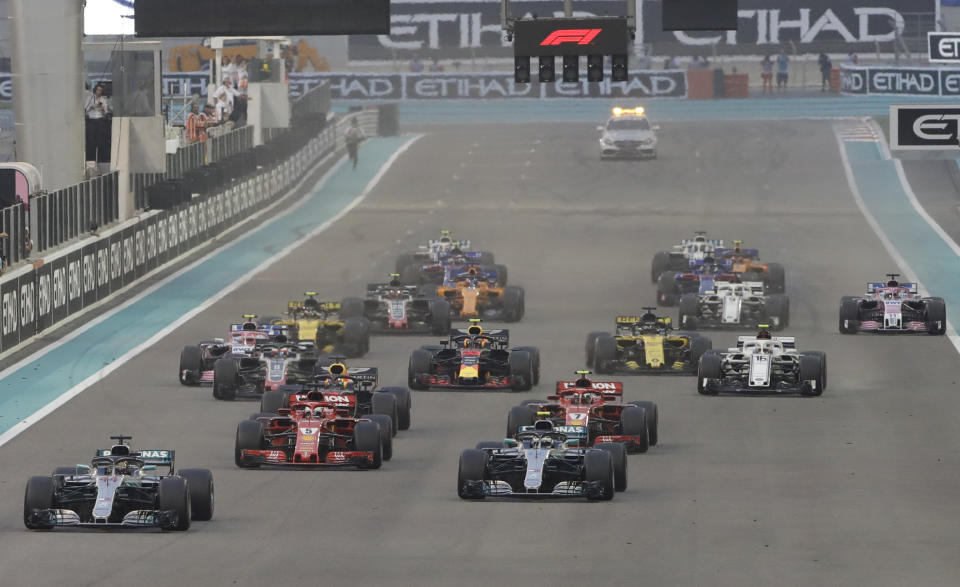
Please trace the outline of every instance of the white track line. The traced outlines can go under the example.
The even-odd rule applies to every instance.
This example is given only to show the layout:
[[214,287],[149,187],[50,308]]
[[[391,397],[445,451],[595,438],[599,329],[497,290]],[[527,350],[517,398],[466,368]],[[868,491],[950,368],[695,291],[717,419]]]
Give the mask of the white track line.
[[[363,201],[397,160],[423,134],[418,134],[411,138],[392,154],[359,195],[337,214],[269,258],[155,334],[71,388],[46,405],[0,435],[0,447],[5,444],[73,398],[172,332],[180,326],[230,293],[306,242],[324,231]],[[166,278],[119,306],[86,324],[76,331],[40,350],[0,373],[0,380],[12,372],[46,354],[136,302],[234,244],[247,235],[243,234]],[[343,159],[321,177],[316,188],[307,194],[286,212],[262,224],[258,229],[263,229],[280,218],[289,215],[311,198],[314,192],[322,188],[330,178],[344,163]]]
[[[848,184],[851,193],[862,214],[902,273],[911,281],[917,283],[919,288],[929,294],[929,290],[924,286],[905,259],[894,246],[867,207],[856,185],[855,179],[840,132],[835,127],[834,132]],[[960,336],[948,319],[947,324],[947,337],[959,354],[960,352]],[[909,197],[913,193],[905,177],[901,175],[902,186]],[[879,141],[885,157],[889,158],[889,152],[884,148],[883,141]],[[919,201],[914,205],[919,208]],[[912,200],[916,200],[915,195]],[[926,215],[925,210],[922,215]]]

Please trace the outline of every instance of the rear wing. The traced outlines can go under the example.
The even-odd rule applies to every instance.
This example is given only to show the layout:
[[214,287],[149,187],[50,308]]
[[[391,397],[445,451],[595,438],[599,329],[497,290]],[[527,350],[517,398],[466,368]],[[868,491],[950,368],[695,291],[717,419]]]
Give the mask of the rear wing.
[[721,248],[718,246],[715,251],[716,256],[720,257],[723,256],[738,256],[758,258],[759,256],[759,249],[750,249],[742,248],[739,252],[732,248]]
[[[770,340],[781,343],[784,349],[795,349],[796,347],[795,337],[772,337]],[[738,336],[737,348],[743,348],[745,342],[753,342],[758,340],[756,336]]]
[[601,393],[606,396],[613,396],[620,397],[623,393],[623,382],[601,381],[592,381],[589,388],[577,387],[577,381],[558,381],[556,384],[556,394],[559,395],[563,392],[575,389],[589,389],[593,391]]
[[368,283],[366,287],[367,294],[368,296],[377,294],[387,290],[399,290],[411,295],[415,294],[417,290],[417,285],[392,285],[388,283]]
[[[329,312],[340,311],[342,303],[337,301],[326,301],[324,302],[318,302],[317,307],[316,305],[317,310],[324,312]],[[306,307],[303,301],[292,301],[288,303],[287,307],[290,312],[302,310]]]
[[[129,457],[140,458],[147,465],[162,466],[169,467],[171,474],[174,469],[175,457],[175,451],[164,449],[146,449],[148,450],[131,451]],[[112,449],[100,449],[96,451],[96,457],[111,456],[125,456],[123,455],[113,455]]]
[[720,248],[724,247],[724,241],[721,239],[705,239],[701,240],[693,239],[682,239],[681,242],[680,247],[684,247],[691,244],[702,243],[711,244],[716,248]]
[[[622,316],[617,316],[615,322],[617,326],[620,326],[637,324],[642,322],[642,316],[628,315],[624,315]],[[672,323],[672,319],[669,317],[663,317],[657,316],[657,324],[669,327]]]
[[[890,287],[885,283],[868,283],[867,288],[867,294],[874,294],[879,289]],[[905,288],[912,294],[918,294],[918,283],[906,283],[902,282],[898,283],[897,287]]]
[[[509,344],[509,329],[484,329],[482,335],[482,336],[499,343]],[[450,332],[450,339],[451,341],[458,337],[471,336],[468,328],[452,328]]]
[[355,380],[355,381],[376,383],[378,380],[378,368],[374,367],[354,367],[348,366],[346,375],[332,375],[329,371],[329,366],[322,366],[317,368],[316,375],[321,376],[328,376],[341,377]]

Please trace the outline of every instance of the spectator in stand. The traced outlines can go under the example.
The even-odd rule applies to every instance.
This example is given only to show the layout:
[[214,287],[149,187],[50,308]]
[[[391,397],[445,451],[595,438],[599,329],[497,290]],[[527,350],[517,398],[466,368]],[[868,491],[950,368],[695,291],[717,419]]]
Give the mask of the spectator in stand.
[[235,66],[237,70],[237,82],[235,86],[241,96],[246,97],[249,83],[247,64],[247,60],[240,55],[237,55],[235,62]]
[[832,64],[831,59],[824,53],[820,53],[818,60],[819,67],[822,76],[821,91],[824,92],[830,87]]
[[851,52],[850,54],[849,52],[846,62],[846,64],[851,65],[857,65],[858,63],[858,57],[856,53]]
[[771,60],[770,55],[765,55],[761,62],[762,93],[773,93],[773,61]]
[[237,73],[235,65],[229,56],[223,55],[221,63],[221,68],[220,77],[231,79],[231,82],[236,82]]
[[432,60],[429,70],[431,72],[444,72],[444,67],[439,64],[438,60],[435,56]]
[[199,112],[199,106],[197,102],[192,102],[191,109],[186,118],[185,129],[188,142],[193,143],[206,140],[206,115]]
[[419,58],[416,54],[411,61],[409,66],[409,70],[414,73],[418,73],[422,72],[424,68],[423,64]]
[[668,56],[664,62],[663,69],[668,70],[679,69],[679,66],[674,56]]
[[104,93],[104,84],[97,83],[92,93],[88,94],[85,100],[84,109],[86,125],[85,130],[87,168],[95,171],[97,164],[110,162],[111,122],[110,118],[111,112],[110,104]]
[[788,83],[789,67],[789,59],[785,52],[781,52],[777,59],[777,89],[780,91],[785,91]]

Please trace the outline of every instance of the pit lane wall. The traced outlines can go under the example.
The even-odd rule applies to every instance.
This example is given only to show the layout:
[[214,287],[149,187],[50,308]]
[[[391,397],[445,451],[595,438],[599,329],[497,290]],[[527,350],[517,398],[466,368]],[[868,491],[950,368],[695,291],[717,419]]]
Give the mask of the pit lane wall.
[[271,168],[261,169],[215,194],[194,198],[188,203],[169,210],[151,211],[111,231],[36,261],[33,265],[9,272],[0,279],[0,353],[11,350],[52,327],[138,283],[155,270],[182,257],[241,224],[246,218],[278,201],[320,162],[326,167],[333,165],[343,148],[342,136],[350,117],[359,116],[369,137],[376,132],[376,111],[364,111],[344,118],[329,125],[297,151]]
[[950,67],[918,67],[874,66],[862,67],[845,65],[841,67],[840,92],[845,95],[854,96],[876,95],[881,96],[952,97],[960,96],[960,68]]

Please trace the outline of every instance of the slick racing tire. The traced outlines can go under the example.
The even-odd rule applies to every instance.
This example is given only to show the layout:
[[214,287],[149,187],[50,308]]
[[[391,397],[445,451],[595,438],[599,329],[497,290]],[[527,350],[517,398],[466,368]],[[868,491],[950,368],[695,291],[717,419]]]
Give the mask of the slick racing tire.
[[191,504],[192,520],[207,521],[213,518],[214,508],[214,482],[212,473],[209,469],[197,468],[181,469],[177,474],[185,480],[189,490]]
[[617,341],[613,336],[607,335],[602,335],[596,338],[594,357],[594,370],[599,374],[612,374],[615,370],[615,365],[617,358]]
[[784,294],[774,294],[765,297],[765,312],[769,318],[778,318],[776,330],[782,330],[789,325],[789,298]]
[[[926,298],[926,318],[928,326],[928,333],[932,335],[941,335],[945,334],[946,328],[946,308],[944,300],[938,297]],[[937,321],[940,321],[940,326],[937,326]]]
[[523,288],[518,286],[507,286],[503,292],[504,321],[509,322],[517,322],[522,319],[525,311],[525,298]]
[[53,477],[41,476],[33,476],[27,481],[24,498],[24,523],[27,528],[33,530],[50,530],[53,526],[48,524],[32,521],[31,518],[34,511],[39,510],[48,510],[54,508],[55,492],[55,483]]
[[610,333],[597,331],[588,333],[585,345],[585,360],[586,366],[590,369],[595,369],[595,356],[596,340],[602,336],[610,336]]
[[162,478],[159,483],[158,494],[158,509],[176,512],[175,521],[170,525],[161,529],[167,531],[184,531],[189,529],[191,521],[191,501],[189,488],[184,478],[174,476]]
[[535,420],[535,414],[527,405],[513,406],[508,414],[506,434],[506,438],[513,438],[521,427],[533,425]]
[[487,251],[479,251],[479,264],[484,265],[491,265],[495,263],[495,256],[493,252]]
[[[183,348],[180,356],[178,377],[181,385],[192,386],[198,385],[201,374],[203,352],[202,348],[196,345],[190,345]],[[184,376],[184,372],[187,372],[187,377]]]
[[392,458],[392,448],[394,424],[390,417],[382,414],[370,414],[369,419],[378,425],[382,436],[381,441],[382,441],[383,461],[390,461]]
[[465,491],[467,482],[471,481],[475,482],[485,480],[487,461],[487,455],[485,451],[476,449],[467,449],[462,452],[459,459],[457,492],[459,497],[463,499],[483,499],[482,495],[477,496],[469,494]]
[[509,361],[509,366],[512,383],[511,387],[513,391],[526,391],[532,389],[534,382],[534,375],[533,358],[528,352],[520,350],[514,350],[510,352]]
[[398,421],[398,408],[395,397],[391,394],[387,393],[377,392],[372,395],[371,402],[371,410],[372,414],[382,415],[390,418],[390,426],[388,430],[391,436],[396,436],[397,430],[396,422]]
[[360,298],[351,297],[342,300],[339,316],[343,320],[350,318],[360,317],[364,316],[364,302]]
[[508,270],[506,265],[500,264],[496,264],[491,266],[491,267],[495,269],[497,273],[497,283],[502,287],[506,286],[508,282]]
[[697,386],[698,392],[702,395],[716,395],[720,392],[716,389],[712,389],[705,384],[705,379],[718,380],[722,378],[722,356],[719,352],[711,350],[703,354],[700,360],[697,373]]
[[635,401],[630,403],[645,410],[645,415],[647,423],[649,446],[656,446],[658,442],[658,408],[656,403],[652,401]]
[[445,336],[450,333],[451,325],[450,305],[448,301],[444,299],[435,299],[430,303],[431,319],[431,334],[441,336]]
[[691,371],[696,372],[701,357],[708,351],[712,349],[712,341],[709,337],[703,336],[693,335],[690,341],[690,367]]
[[814,388],[809,390],[801,386],[801,394],[807,396],[821,396],[824,390],[824,377],[822,357],[814,355],[805,354],[800,357],[799,382],[802,385],[807,382],[814,382]]
[[631,451],[642,454],[648,451],[650,445],[649,438],[649,432],[646,409],[634,405],[630,405],[622,410],[620,426],[622,435],[637,436],[639,439],[635,446],[630,446]]
[[679,316],[680,328],[692,330],[696,329],[698,325],[697,321],[699,306],[699,295],[695,294],[685,294],[680,298],[679,307]]
[[289,404],[289,396],[287,393],[278,391],[267,391],[261,396],[260,409],[261,413],[277,414],[280,408],[286,408]]
[[767,263],[766,284],[770,293],[785,293],[785,270],[783,265],[779,263]]
[[533,386],[538,385],[540,381],[540,353],[538,347],[526,346],[518,347],[514,351],[523,351],[529,353],[531,357],[533,370]]
[[592,449],[587,451],[584,456],[584,473],[585,481],[590,482],[599,482],[602,489],[600,495],[596,497],[588,497],[588,499],[603,501],[608,501],[613,499],[615,490],[614,470],[611,453],[603,450]]
[[827,361],[826,353],[821,351],[804,351],[803,355],[820,357],[819,358],[821,364],[822,386],[822,390],[825,391],[828,386]]
[[344,354],[348,357],[362,357],[369,349],[370,333],[369,322],[365,317],[351,317],[345,319],[343,325]]
[[360,421],[355,424],[353,441],[355,450],[360,451],[368,451],[373,453],[373,462],[362,465],[357,468],[364,469],[377,469],[381,468],[383,460],[383,443],[379,425],[371,421]]
[[662,251],[656,253],[653,258],[651,265],[651,283],[657,283],[660,276],[670,268],[670,256],[668,252]]
[[623,443],[597,443],[594,448],[610,453],[614,479],[614,488],[616,492],[622,492],[626,490],[628,485],[627,468],[627,452]]
[[264,444],[263,427],[261,422],[254,420],[245,420],[238,424],[235,441],[235,464],[241,468],[258,468],[259,464],[244,463],[241,459],[242,450],[261,450]]
[[408,388],[416,390],[425,390],[429,388],[429,385],[419,383],[417,377],[421,375],[428,375],[432,372],[433,354],[431,351],[423,349],[416,349],[411,355],[408,366]]
[[231,357],[222,357],[214,363],[213,395],[216,399],[225,400],[233,400],[236,396],[240,378],[239,375],[239,364],[237,360]]
[[[839,312],[839,319],[838,326],[840,334],[857,334],[859,325],[859,299],[851,296],[844,296],[841,300]],[[846,327],[845,322],[848,324]]]
[[386,387],[380,389],[378,393],[387,393],[394,397],[397,408],[397,414],[396,425],[398,430],[409,430],[411,423],[412,397],[408,389],[401,387]]
[[670,306],[676,303],[677,288],[676,279],[676,274],[672,272],[665,272],[660,275],[657,280],[657,304],[663,306]]

